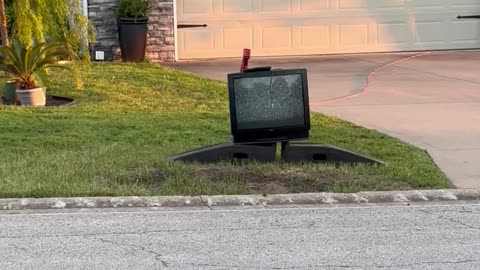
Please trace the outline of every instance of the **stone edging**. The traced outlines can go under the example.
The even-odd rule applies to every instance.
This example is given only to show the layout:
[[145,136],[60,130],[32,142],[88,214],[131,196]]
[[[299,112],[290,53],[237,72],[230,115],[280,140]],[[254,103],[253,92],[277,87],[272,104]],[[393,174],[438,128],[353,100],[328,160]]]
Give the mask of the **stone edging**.
[[326,193],[312,193],[262,196],[260,195],[203,196],[187,197],[180,196],[162,197],[106,197],[72,198],[12,199],[0,199],[0,210],[72,209],[87,208],[125,208],[148,207],[198,207],[231,206],[306,205],[362,204],[375,203],[418,202],[463,201],[480,200],[480,190],[474,189],[467,189],[463,190],[433,190],[411,191],[365,192],[348,194]]

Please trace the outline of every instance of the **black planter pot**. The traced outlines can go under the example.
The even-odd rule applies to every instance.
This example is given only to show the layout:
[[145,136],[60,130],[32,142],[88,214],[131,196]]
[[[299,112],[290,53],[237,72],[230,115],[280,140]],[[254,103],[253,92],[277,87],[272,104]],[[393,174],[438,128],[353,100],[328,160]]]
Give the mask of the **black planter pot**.
[[122,57],[122,60],[126,62],[139,62],[144,61],[146,48],[148,27],[147,23],[149,19],[145,18],[134,19],[126,18],[120,18],[117,20],[118,26],[119,40]]

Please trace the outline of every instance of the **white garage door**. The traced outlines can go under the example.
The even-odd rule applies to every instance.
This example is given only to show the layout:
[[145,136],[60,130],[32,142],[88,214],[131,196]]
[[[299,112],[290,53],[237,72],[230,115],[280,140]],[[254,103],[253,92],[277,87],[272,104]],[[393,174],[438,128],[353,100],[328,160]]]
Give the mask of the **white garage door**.
[[480,48],[480,20],[456,20],[457,15],[480,15],[480,0],[177,0],[177,19],[179,25],[208,24],[207,28],[190,28],[178,29],[178,51],[180,59],[231,57],[241,57],[243,48],[251,48],[254,56],[270,56],[399,51]]

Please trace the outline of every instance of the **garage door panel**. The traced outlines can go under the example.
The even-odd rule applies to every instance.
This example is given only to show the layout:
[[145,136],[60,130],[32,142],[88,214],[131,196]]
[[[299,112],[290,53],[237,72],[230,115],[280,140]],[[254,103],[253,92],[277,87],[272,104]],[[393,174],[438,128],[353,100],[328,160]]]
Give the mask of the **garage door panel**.
[[345,24],[339,26],[339,46],[344,48],[357,47],[365,47],[368,43],[368,24]]
[[387,9],[401,9],[405,7],[408,1],[404,0],[387,0],[389,1],[381,0],[377,0],[370,2],[369,8],[374,7],[375,7],[382,10]]
[[454,0],[453,2],[452,0],[452,5],[478,5],[476,6],[480,5],[480,2],[479,4],[478,0]]
[[416,40],[417,42],[425,44],[425,43],[440,42],[440,43],[446,39],[445,34],[442,30],[442,29],[446,29],[442,26],[444,26],[443,22],[435,21],[417,21],[415,25],[416,35]]
[[326,49],[330,48],[331,44],[331,39],[332,33],[331,35],[330,25],[326,24],[322,25],[305,25],[300,27],[300,36],[301,40],[300,45],[301,48]]
[[260,0],[260,11],[263,12],[269,12],[267,13],[273,12],[290,13],[292,9],[292,0]]
[[396,9],[405,7],[406,0],[363,0],[359,1],[359,0],[354,1],[350,0],[338,0],[338,8],[341,10],[358,10],[365,13],[374,13],[378,11],[381,11],[385,9]]
[[410,0],[412,1],[408,2],[416,8],[424,8],[439,9],[443,9],[447,7],[448,7],[449,2],[448,1],[430,0]]
[[330,9],[330,1],[328,0],[300,0],[300,10],[303,12],[322,11]]
[[411,34],[408,22],[387,22],[383,23],[377,23],[377,44],[382,45],[388,45],[392,46],[399,45],[407,45],[411,40]]
[[480,38],[480,22],[476,21],[456,21],[451,23],[451,27],[449,33],[452,42],[460,43],[465,41],[474,42],[479,42]]
[[262,49],[288,49],[292,48],[292,31],[291,27],[263,27],[262,30]]
[[452,4],[452,8],[449,10],[453,13],[457,15],[461,14],[464,15],[476,15],[480,14],[480,1],[476,0],[474,1],[470,1],[464,0],[462,1],[456,1]]
[[181,9],[181,14],[185,15],[183,17],[192,16],[194,17],[199,16],[209,15],[213,14],[213,0],[183,0],[181,1],[180,2],[179,9]]
[[180,59],[223,57],[239,57],[243,48],[250,47],[254,56],[293,55],[372,52],[475,48],[480,48],[480,20],[457,20],[456,16],[463,14],[467,15],[480,14],[480,1],[464,0],[289,0],[177,0],[178,24],[207,24],[208,28],[179,29],[178,38]]
[[214,49],[214,33],[210,31],[204,31],[192,30],[190,31],[184,31],[183,33],[183,37],[184,41],[182,45],[183,45],[184,50],[189,51],[201,51],[210,49]]
[[222,0],[222,6],[223,14],[227,15],[243,13],[252,13],[254,9],[253,0]]
[[223,36],[221,39],[223,43],[223,48],[229,50],[240,50],[244,48],[251,48],[253,44],[253,28],[227,28],[223,29]]

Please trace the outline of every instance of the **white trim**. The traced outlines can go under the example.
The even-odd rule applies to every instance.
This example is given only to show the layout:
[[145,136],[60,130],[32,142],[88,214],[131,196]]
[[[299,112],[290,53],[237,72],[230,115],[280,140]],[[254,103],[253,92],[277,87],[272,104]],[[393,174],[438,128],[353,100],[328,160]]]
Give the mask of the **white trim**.
[[[174,48],[174,59],[176,63],[179,59],[178,52],[178,30],[177,25],[178,21],[177,16],[177,0],[173,0],[174,18]],[[88,0],[83,0],[86,1]]]
[[82,0],[82,10],[85,17],[86,15],[86,18],[90,17],[88,15],[88,0]]

